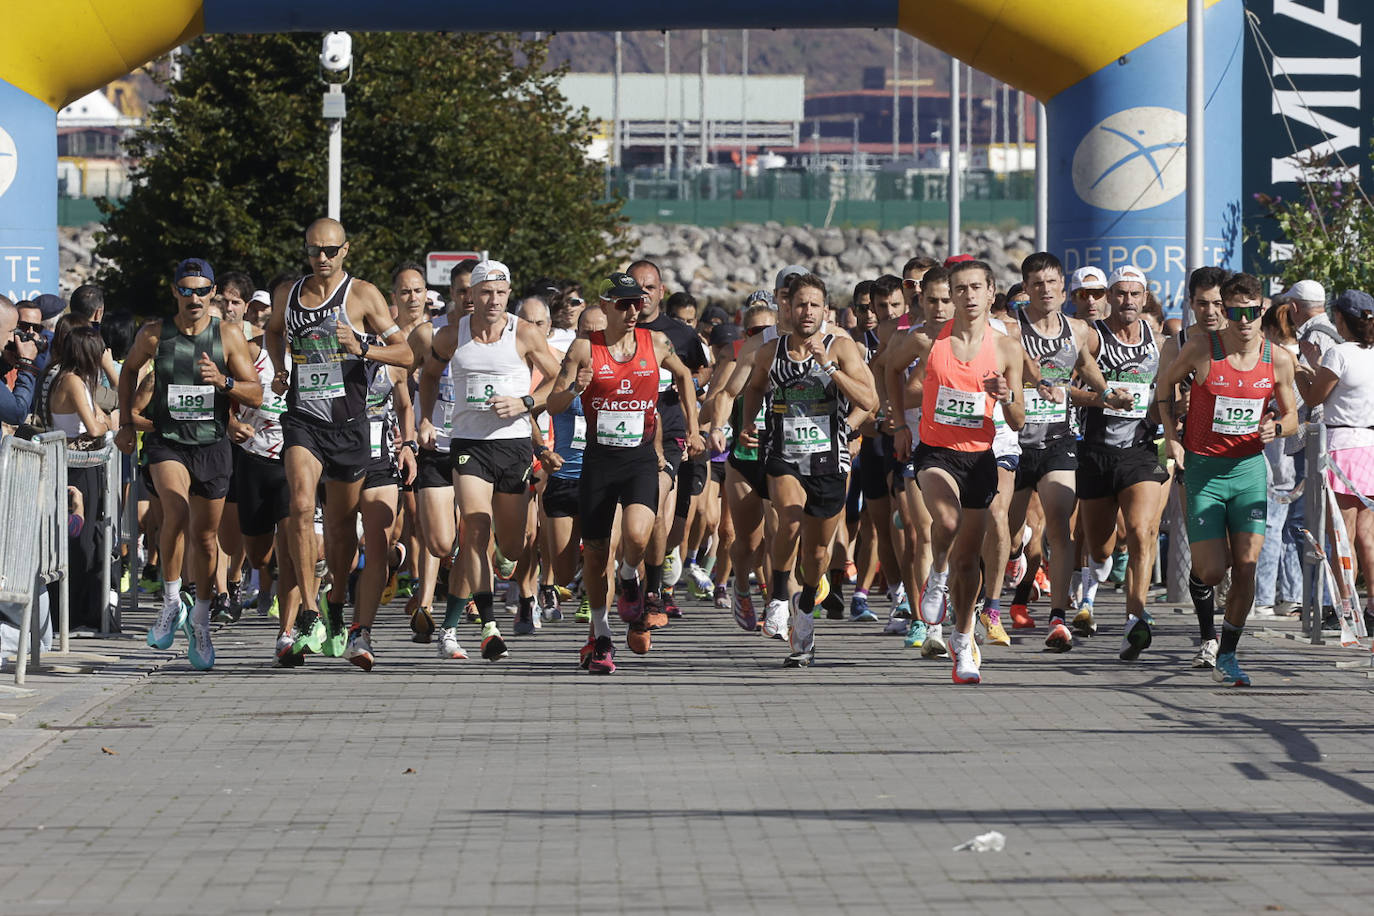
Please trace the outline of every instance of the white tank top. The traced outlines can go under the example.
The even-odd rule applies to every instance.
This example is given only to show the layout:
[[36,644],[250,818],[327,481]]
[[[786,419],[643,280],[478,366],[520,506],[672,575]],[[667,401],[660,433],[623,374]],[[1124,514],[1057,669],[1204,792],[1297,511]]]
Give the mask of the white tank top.
[[[996,458],[1021,454],[1021,448],[1018,433],[1010,428],[1005,419],[1005,405],[998,403],[994,411],[993,416],[995,434],[992,448]],[[1006,323],[1001,319],[989,316],[988,321],[989,325],[1000,333],[1006,335]]]
[[[445,365],[440,377],[431,422],[435,429],[436,451],[447,454],[449,450],[452,437],[451,431],[454,408],[454,389],[449,363]],[[448,313],[432,317],[432,332],[436,333],[450,323]]]
[[254,431],[253,436],[240,445],[248,453],[264,458],[280,459],[282,450],[282,432],[280,426],[281,418],[286,409],[286,399],[271,390],[276,368],[267,349],[263,345],[254,361],[254,367],[262,388],[263,398],[260,407],[241,410],[240,419],[252,426]]
[[523,397],[531,392],[531,372],[518,351],[516,333],[520,318],[508,313],[505,328],[498,340],[492,343],[480,343],[472,338],[470,329],[471,315],[463,316],[458,323],[458,343],[449,363],[455,402],[452,425],[452,438],[483,440],[529,439],[531,434],[529,414],[524,412],[511,419],[501,419],[485,402],[492,396]]
[[[81,420],[79,413],[59,413],[54,410],[51,414],[53,430],[65,433],[69,441],[87,433],[87,429]],[[83,383],[82,389],[85,394],[89,408],[94,412],[94,404],[91,393]]]

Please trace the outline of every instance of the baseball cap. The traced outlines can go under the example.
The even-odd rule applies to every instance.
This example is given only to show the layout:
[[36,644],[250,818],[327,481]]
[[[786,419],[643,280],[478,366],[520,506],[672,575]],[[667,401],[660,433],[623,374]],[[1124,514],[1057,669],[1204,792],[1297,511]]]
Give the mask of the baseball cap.
[[1121,282],[1138,282],[1145,286],[1147,285],[1147,280],[1143,272],[1138,268],[1133,265],[1128,264],[1117,268],[1112,273],[1108,282],[1108,288],[1112,287]]
[[603,300],[631,299],[644,297],[648,295],[628,273],[622,272],[615,272],[608,277],[601,287],[599,298]]
[[260,304],[266,306],[271,306],[271,298],[269,294],[266,290],[256,290],[250,298],[250,304]]
[[700,322],[706,322],[719,325],[730,321],[730,314],[723,308],[718,305],[712,305],[704,309],[698,320]]
[[1324,287],[1319,282],[1309,279],[1302,279],[1272,299],[1275,304],[1299,300],[1324,303],[1326,299],[1326,293]]
[[215,275],[211,266],[206,260],[199,258],[188,258],[181,261],[177,266],[174,273],[174,281],[179,281],[187,277],[203,277],[213,284],[215,280]]
[[785,287],[791,277],[810,273],[809,269],[800,265],[793,264],[783,268],[778,272],[774,286],[775,290]]
[[33,300],[33,304],[41,311],[42,319],[46,321],[59,316],[67,310],[67,302],[55,294],[41,294]]
[[952,255],[945,259],[942,266],[947,269],[952,266],[959,263],[975,260],[974,256],[966,253]]
[[511,274],[507,266],[501,262],[490,259],[486,259],[478,262],[472,271],[470,278],[470,284],[473,288],[483,282],[494,281],[511,282]]
[[743,338],[743,329],[738,325],[731,322],[727,322],[712,327],[709,339],[711,347],[721,346]]
[[746,299],[744,305],[745,309],[758,305],[765,305],[771,309],[776,310],[777,306],[772,290],[759,289],[750,293]]
[[1102,270],[1094,266],[1085,266],[1074,271],[1070,278],[1069,285],[1070,294],[1082,288],[1097,289],[1104,289],[1108,287],[1107,279]]
[[1374,298],[1362,291],[1355,290],[1344,292],[1337,297],[1333,305],[1335,309],[1348,317],[1365,319],[1374,318]]
[[442,311],[445,306],[444,302],[436,290],[427,290],[426,301],[426,307],[432,311]]

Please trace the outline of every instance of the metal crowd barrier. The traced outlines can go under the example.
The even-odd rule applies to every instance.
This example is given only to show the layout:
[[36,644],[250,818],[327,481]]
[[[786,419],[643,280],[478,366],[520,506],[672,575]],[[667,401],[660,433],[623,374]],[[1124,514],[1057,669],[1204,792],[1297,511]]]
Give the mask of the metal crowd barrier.
[[[1305,480],[1309,482],[1302,497],[1304,501],[1305,527],[1324,541],[1327,528],[1325,488],[1326,460],[1326,429],[1322,423],[1306,423],[1306,455]],[[1304,545],[1302,555],[1302,577],[1303,595],[1302,624],[1310,634],[1310,642],[1314,645],[1322,644],[1323,588],[1323,573],[1320,565],[1326,561],[1309,545]]]
[[[100,467],[104,469],[104,497],[99,519],[103,532],[102,541],[104,553],[100,567],[101,623],[100,632],[106,634],[119,631],[119,624],[108,597],[111,590],[111,563],[118,554],[121,527],[120,500],[121,489],[120,454],[113,444],[113,434],[106,434],[104,446],[98,450],[84,451],[67,450],[66,468],[87,468]],[[61,652],[67,652],[68,633],[64,614],[61,638]],[[87,520],[89,524],[97,507],[87,506]]]
[[[29,661],[37,668],[41,662],[38,602],[53,573],[64,576],[67,555],[65,434],[45,434],[33,442],[9,436],[0,441],[0,601],[20,609],[14,683],[24,685]],[[67,613],[64,577],[61,613],[64,631]]]

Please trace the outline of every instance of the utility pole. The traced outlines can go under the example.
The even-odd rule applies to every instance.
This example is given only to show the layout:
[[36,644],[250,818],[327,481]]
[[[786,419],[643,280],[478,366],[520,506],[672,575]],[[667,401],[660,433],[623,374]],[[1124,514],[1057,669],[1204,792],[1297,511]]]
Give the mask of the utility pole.
[[892,156],[894,161],[899,158],[900,136],[899,130],[900,122],[900,30],[893,28],[893,55],[892,78],[893,97],[892,104]]
[[962,185],[960,163],[960,123],[961,115],[959,102],[960,90],[960,69],[962,65],[957,58],[950,56],[950,124],[949,149],[950,154],[948,186],[949,227],[948,234],[948,255],[952,256],[961,252],[961,207]]
[[621,144],[620,89],[622,73],[622,32],[616,31],[614,35],[614,71],[612,89],[612,111],[613,121],[611,163],[613,168],[619,168],[621,164]]
[[749,62],[749,30],[744,28],[741,32],[741,113],[740,136],[740,189],[744,190],[747,183],[748,135],[748,111],[747,106]]
[[663,155],[665,178],[671,171],[671,147],[669,129],[669,100],[671,80],[670,75],[671,69],[670,46],[670,32],[665,30],[663,34],[664,64],[663,103]]
[[699,168],[707,168],[709,156],[707,134],[707,100],[706,85],[708,73],[708,65],[709,35],[708,30],[702,29],[701,34],[699,104],[700,109],[699,126],[700,133],[699,142]]

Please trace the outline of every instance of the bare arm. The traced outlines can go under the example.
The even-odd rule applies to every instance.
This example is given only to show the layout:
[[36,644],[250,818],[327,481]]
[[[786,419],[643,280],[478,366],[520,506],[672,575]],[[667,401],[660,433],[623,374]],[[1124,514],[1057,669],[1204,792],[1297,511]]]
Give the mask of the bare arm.
[[1291,354],[1281,348],[1272,348],[1275,379],[1275,389],[1274,394],[1277,405],[1277,415],[1262,422],[1259,429],[1261,441],[1266,443],[1295,434],[1298,428],[1297,408],[1293,385],[1295,361]]
[[275,394],[285,395],[291,372],[286,363],[286,339],[285,314],[290,291],[284,285],[278,287],[273,297],[273,309],[263,335],[269,355],[276,370],[272,385]]
[[419,423],[417,437],[422,447],[433,450],[436,440],[436,434],[431,418],[437,397],[439,380],[456,347],[456,327],[449,325],[434,333],[430,349],[425,358],[419,384]]
[[[233,401],[248,407],[261,406],[263,393],[260,381],[252,361],[248,344],[240,328],[230,324],[220,324],[226,368],[229,376],[234,377],[234,387],[225,393]],[[227,376],[222,374],[206,354],[202,354],[199,362],[202,381],[208,383],[223,391]]]
[[550,414],[560,414],[569,408],[576,397],[582,393],[590,382],[590,344],[587,340],[580,338],[574,340],[565,355],[546,401],[546,408]]
[[[761,408],[769,386],[769,372],[773,359],[756,359],[747,376],[747,380],[743,388],[743,408],[741,418],[741,429],[754,432],[754,421]],[[770,343],[776,348],[781,340],[775,340]]]
[[667,337],[660,332],[653,332],[657,358],[660,366],[672,373],[686,421],[686,442],[689,456],[696,457],[704,451],[698,419],[698,412],[693,375],[681,361]]
[[[366,358],[372,361],[392,366],[400,366],[408,371],[412,366],[413,354],[406,338],[390,314],[390,310],[382,294],[370,283],[355,281],[352,292],[363,304],[363,328],[384,340],[383,345],[369,347]],[[356,356],[362,353],[361,342],[353,331],[345,323],[338,323],[337,334],[340,346],[347,352]]]

